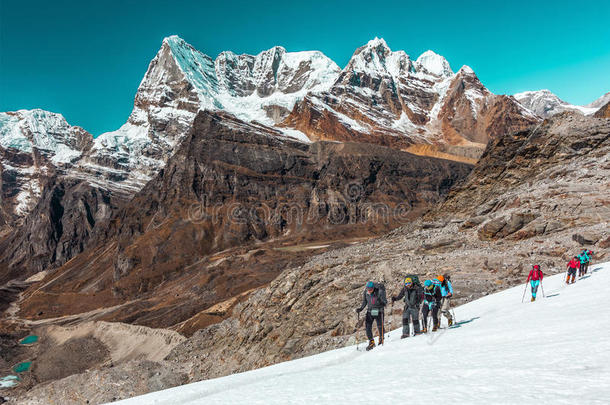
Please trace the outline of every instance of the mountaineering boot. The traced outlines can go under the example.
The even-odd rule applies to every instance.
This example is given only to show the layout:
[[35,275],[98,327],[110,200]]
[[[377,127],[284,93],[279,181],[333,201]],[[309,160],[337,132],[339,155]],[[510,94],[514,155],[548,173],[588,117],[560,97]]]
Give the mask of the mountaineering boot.
[[572,276],[568,275],[566,280],[566,284],[570,284],[570,277]]
[[438,330],[439,326],[438,322],[437,324],[436,322],[433,327],[432,332],[436,332]]
[[424,326],[421,333],[427,333],[428,331],[426,326]]
[[574,283],[575,281],[575,277],[573,274],[572,277],[571,283]]
[[416,324],[414,321],[413,326],[414,332],[414,336],[421,334],[419,322],[418,320]]
[[384,336],[382,335],[380,336],[379,337],[379,341],[378,345],[383,345],[384,343]]
[[534,302],[535,301],[535,297],[532,296],[531,298],[531,302]]
[[409,337],[409,335],[407,334],[402,334],[401,336],[401,340],[402,339]]
[[366,348],[367,352],[368,351],[372,350],[375,346],[375,343],[373,339],[372,338],[369,342],[369,344]]
[[450,328],[453,324],[453,319],[449,319],[448,321],[448,325]]

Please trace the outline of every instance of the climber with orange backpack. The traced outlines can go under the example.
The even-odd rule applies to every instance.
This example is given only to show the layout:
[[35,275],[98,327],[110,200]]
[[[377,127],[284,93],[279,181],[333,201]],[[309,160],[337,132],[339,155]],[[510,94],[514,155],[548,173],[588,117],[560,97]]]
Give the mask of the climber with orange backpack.
[[[439,275],[436,280],[438,280],[440,284],[441,293],[442,297],[440,310],[440,314],[445,316],[448,321],[448,326],[451,327],[454,321],[451,312],[451,305],[450,300],[453,295],[453,288],[450,279],[449,275]],[[440,322],[440,315],[439,320]]]

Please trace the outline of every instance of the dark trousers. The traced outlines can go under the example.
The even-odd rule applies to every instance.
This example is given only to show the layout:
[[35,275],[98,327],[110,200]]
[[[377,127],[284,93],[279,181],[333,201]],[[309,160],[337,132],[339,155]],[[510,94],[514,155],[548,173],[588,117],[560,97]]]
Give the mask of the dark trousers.
[[424,302],[422,309],[423,320],[423,324],[425,328],[427,328],[427,324],[428,314],[431,313],[432,318],[434,326],[438,325],[439,321],[438,320],[438,315],[439,307],[437,302],[427,303],[429,302]]
[[413,325],[414,333],[420,333],[419,314],[419,308],[413,308],[405,307],[402,315],[403,335],[410,335],[409,321],[411,318]]
[[373,320],[376,319],[377,328],[379,332],[379,336],[383,336],[383,313],[381,310],[378,315],[379,316],[374,317],[367,311],[365,321],[366,329],[366,333],[368,340],[373,340],[373,334],[372,330]]

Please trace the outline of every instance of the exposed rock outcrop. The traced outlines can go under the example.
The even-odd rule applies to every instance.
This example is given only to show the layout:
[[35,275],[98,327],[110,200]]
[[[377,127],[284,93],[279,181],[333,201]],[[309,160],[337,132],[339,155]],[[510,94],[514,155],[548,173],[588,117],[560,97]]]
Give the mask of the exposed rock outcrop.
[[608,103],[601,107],[594,115],[594,117],[599,118],[610,118],[610,102],[608,102]]

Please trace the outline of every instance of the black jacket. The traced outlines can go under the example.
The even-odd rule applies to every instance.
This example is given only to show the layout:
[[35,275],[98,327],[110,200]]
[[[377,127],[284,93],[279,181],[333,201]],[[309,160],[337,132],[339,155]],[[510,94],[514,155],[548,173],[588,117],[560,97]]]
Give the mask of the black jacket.
[[387,303],[387,300],[385,294],[385,289],[376,284],[372,293],[370,294],[365,290],[363,294],[362,304],[358,311],[360,311],[366,307],[367,307],[367,312],[370,312],[373,308],[381,310],[384,308]]
[[408,288],[404,285],[400,292],[397,296],[392,298],[394,301],[399,300],[404,297],[405,309],[409,308],[418,309],[421,303],[423,295],[423,288],[415,284],[412,288]]

